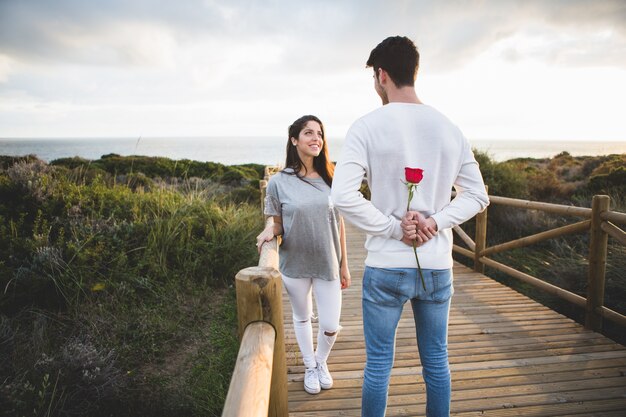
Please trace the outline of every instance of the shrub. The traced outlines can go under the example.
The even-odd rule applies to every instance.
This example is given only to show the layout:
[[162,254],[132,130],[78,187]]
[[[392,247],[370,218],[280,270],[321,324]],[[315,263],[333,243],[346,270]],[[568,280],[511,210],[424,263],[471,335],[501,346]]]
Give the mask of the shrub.
[[607,173],[593,175],[589,180],[588,187],[589,192],[600,194],[610,193],[614,190],[622,191],[626,191],[626,166],[620,166],[611,170]]
[[[151,380],[149,369],[163,362],[177,347],[204,336],[206,322],[216,313],[209,308],[217,293],[230,286],[237,270],[256,263],[255,235],[262,229],[258,190],[253,187],[259,171],[253,166],[231,168],[215,164],[155,159],[152,168],[144,158],[136,161],[110,154],[92,163],[72,157],[49,165],[35,159],[19,159],[0,173],[0,286],[6,291],[0,299],[0,374],[4,375],[0,392],[0,408],[21,415],[36,413],[54,415],[155,415],[168,413],[147,403],[159,391],[160,404],[181,404],[169,415],[191,415],[201,399],[184,391],[160,390],[161,380]],[[227,380],[236,352],[236,321],[228,314],[220,325],[234,334],[220,351],[213,347],[200,357],[192,351],[184,352],[186,359],[199,361],[196,367],[181,366],[180,375],[167,378],[190,379],[191,368],[198,381],[211,381],[218,369]],[[169,177],[151,178],[142,171],[161,174],[168,172],[182,173],[197,169],[205,178]],[[219,408],[224,395],[221,388],[211,402],[211,410]],[[35,321],[43,324],[32,327],[33,312],[45,319]],[[207,366],[219,357],[223,366]],[[215,172],[230,173],[226,181]]]
[[520,168],[519,164],[512,162],[503,162],[499,163],[492,160],[487,153],[476,150],[473,151],[480,168],[485,183],[489,188],[489,193],[493,195],[504,196],[515,198],[527,198],[528,194],[528,184],[525,173]]

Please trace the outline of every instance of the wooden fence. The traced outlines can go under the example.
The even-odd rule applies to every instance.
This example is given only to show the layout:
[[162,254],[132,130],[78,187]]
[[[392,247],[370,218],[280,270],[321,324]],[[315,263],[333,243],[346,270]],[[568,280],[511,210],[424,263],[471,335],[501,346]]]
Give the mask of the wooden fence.
[[[487,209],[476,216],[476,233],[474,241],[458,226],[453,228],[469,249],[454,245],[454,252],[473,258],[475,271],[483,273],[484,267],[488,266],[535,286],[546,292],[560,297],[586,309],[586,327],[596,331],[600,329],[604,317],[626,328],[626,317],[604,306],[605,273],[608,239],[609,235],[626,245],[626,233],[615,224],[626,225],[626,214],[609,210],[610,199],[607,195],[594,196],[591,209],[493,196],[489,197],[492,204],[496,204],[582,218],[586,220],[486,248],[487,226]],[[263,245],[258,266],[242,269],[236,276],[238,322],[241,345],[222,416],[227,417],[279,417],[288,416],[287,389],[287,376],[283,321],[281,276],[278,270],[278,240]],[[588,294],[585,298],[493,260],[486,256],[507,250],[526,246],[562,235],[590,231]],[[268,179],[277,169],[266,166],[265,179],[261,181],[261,206],[264,207],[265,189]],[[271,218],[266,220],[266,226],[271,224]]]
[[[258,266],[243,269],[237,273],[235,280],[240,348],[223,411],[222,417],[279,417],[288,416],[287,391],[287,374],[284,336],[282,300],[282,282],[278,267],[278,242],[276,238],[262,246]],[[266,171],[266,178],[261,182],[262,208],[264,205],[265,188],[272,170],[268,167]],[[266,222],[266,226],[273,222],[270,217]]]
[[[486,247],[487,227],[487,209],[476,216],[476,233],[474,241],[458,226],[453,229],[469,249],[454,245],[453,251],[473,259],[475,271],[483,273],[486,265],[536,287],[550,294],[555,295],[585,309],[585,327],[598,332],[601,328],[603,318],[613,321],[621,327],[626,327],[626,317],[604,306],[605,276],[608,241],[609,235],[626,246],[626,233],[615,224],[626,224],[626,214],[609,210],[610,198],[605,195],[595,195],[592,201],[592,208],[585,208],[538,202],[495,196],[489,196],[491,204],[498,204],[511,207],[540,211],[585,219],[576,223],[552,229],[497,245]],[[590,233],[587,297],[583,297],[522,272],[489,258],[488,255],[522,247],[568,234],[586,232]]]

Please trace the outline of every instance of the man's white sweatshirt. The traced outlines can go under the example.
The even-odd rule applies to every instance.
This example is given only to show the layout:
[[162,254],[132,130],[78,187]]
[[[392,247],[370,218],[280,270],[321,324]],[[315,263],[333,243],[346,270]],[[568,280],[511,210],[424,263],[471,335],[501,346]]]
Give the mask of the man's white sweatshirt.
[[[438,111],[428,105],[392,102],[362,117],[353,124],[347,134],[340,159],[336,168],[332,186],[331,197],[335,205],[346,219],[367,233],[366,248],[368,252],[365,265],[382,268],[416,268],[416,262],[412,247],[401,242],[403,234],[400,225],[401,218],[406,212],[408,193],[405,177],[405,167],[424,169],[424,177],[417,187],[409,208],[435,219],[439,232],[435,237],[417,249],[421,267],[425,269],[446,269],[452,267],[452,227],[464,222],[486,207],[489,203],[483,180],[469,143],[460,130]],[[371,201],[366,200],[359,191],[364,176],[371,192]],[[450,201],[453,187],[457,192],[456,197]]]

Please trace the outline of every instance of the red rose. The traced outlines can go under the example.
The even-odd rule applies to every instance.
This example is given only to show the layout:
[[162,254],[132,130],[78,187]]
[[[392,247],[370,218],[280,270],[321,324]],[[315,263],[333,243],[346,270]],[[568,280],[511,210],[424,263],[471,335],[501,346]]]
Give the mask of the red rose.
[[419,168],[415,168],[405,167],[405,175],[406,181],[413,184],[417,184],[420,183],[423,178],[423,170]]
[[[423,169],[415,168],[405,167],[405,174],[406,184],[408,191],[407,211],[411,210],[410,209],[410,204],[417,186],[423,178]],[[416,243],[414,239],[413,244],[413,249],[416,261],[419,274],[422,284],[424,291],[426,291],[426,288],[424,279],[419,260],[416,249]]]

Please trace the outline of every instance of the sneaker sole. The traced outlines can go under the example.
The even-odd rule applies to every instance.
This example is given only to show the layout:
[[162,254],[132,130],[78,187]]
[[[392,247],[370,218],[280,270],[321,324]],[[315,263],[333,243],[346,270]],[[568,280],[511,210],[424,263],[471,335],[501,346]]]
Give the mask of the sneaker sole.
[[318,394],[321,390],[319,389],[315,390],[308,388],[310,387],[304,386],[304,390],[308,393],[313,395]]
[[321,389],[327,390],[332,388],[333,384],[332,383],[327,385],[325,385],[321,383],[320,384]]

